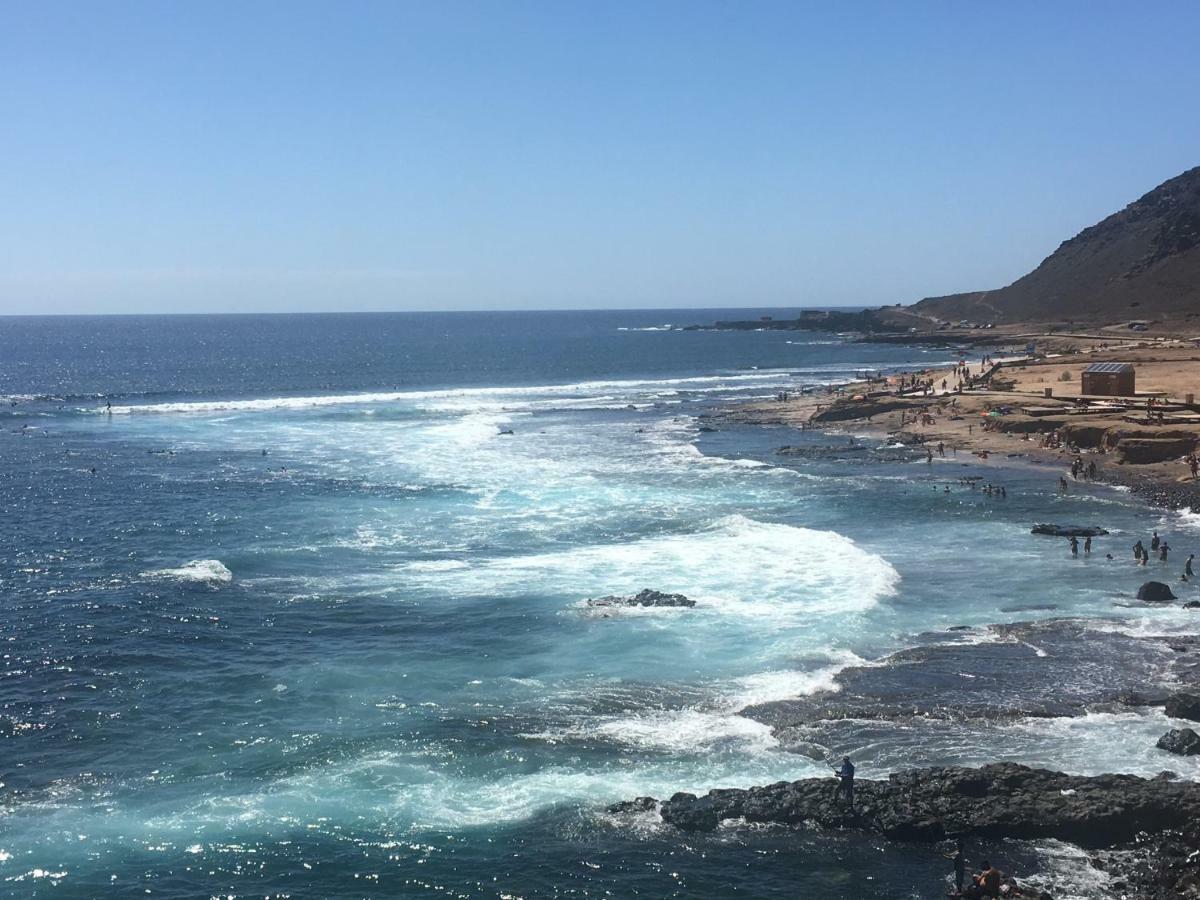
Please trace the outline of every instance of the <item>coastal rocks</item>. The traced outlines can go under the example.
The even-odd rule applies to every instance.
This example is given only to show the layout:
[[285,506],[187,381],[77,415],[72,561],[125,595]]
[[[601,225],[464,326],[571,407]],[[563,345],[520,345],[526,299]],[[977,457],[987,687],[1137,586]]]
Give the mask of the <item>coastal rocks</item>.
[[644,589],[633,596],[607,596],[596,598],[589,598],[586,602],[589,607],[601,608],[624,607],[694,607],[697,602],[681,594],[666,593],[650,589]]
[[854,811],[837,802],[830,779],[809,779],[744,789],[717,789],[701,797],[679,792],[661,805],[662,821],[686,831],[712,831],[724,820],[741,818],[747,821],[791,825],[809,823],[828,828],[854,828],[898,840],[930,842],[952,835],[973,835],[989,839],[1057,839],[1096,849],[1134,840],[1140,832],[1157,833],[1187,825],[1200,814],[1200,784],[1146,779],[1125,775],[1074,776],[1004,762],[979,768],[935,767],[891,775],[886,781],[859,780],[856,784],[857,805]]
[[912,403],[904,398],[887,398],[856,400],[838,400],[827,408],[812,415],[810,422],[837,422],[870,417],[875,415],[913,407]]
[[1166,716],[1200,722],[1200,695],[1186,692],[1180,692],[1170,696],[1166,701],[1165,710]]
[[1200,601],[1194,601],[1189,601],[1183,604],[1183,608],[1188,609],[1200,609]]
[[1141,465],[1159,463],[1179,459],[1193,451],[1196,446],[1196,439],[1187,440],[1180,438],[1154,438],[1122,438],[1116,445],[1119,463]]
[[827,691],[754,705],[740,711],[745,716],[771,726],[785,749],[804,742],[841,743],[852,722],[930,720],[1008,722],[1027,717],[1074,717],[1099,708],[1162,704],[1170,692],[1156,688],[1165,665],[1178,663],[1159,640],[1094,629],[1087,621],[1060,619],[995,626],[968,635],[961,632],[926,636],[927,644],[903,650],[873,664],[847,667],[838,673]]
[[1186,728],[1182,729],[1172,729],[1157,740],[1156,746],[1161,749],[1179,755],[1189,756],[1200,754],[1200,736],[1193,729]]
[[1031,530],[1031,534],[1046,535],[1060,537],[1094,537],[1110,534],[1106,529],[1099,527],[1091,527],[1040,523],[1033,526]]
[[1136,599],[1143,602],[1154,603],[1165,603],[1177,599],[1169,586],[1165,583],[1154,581],[1148,581],[1139,588]]

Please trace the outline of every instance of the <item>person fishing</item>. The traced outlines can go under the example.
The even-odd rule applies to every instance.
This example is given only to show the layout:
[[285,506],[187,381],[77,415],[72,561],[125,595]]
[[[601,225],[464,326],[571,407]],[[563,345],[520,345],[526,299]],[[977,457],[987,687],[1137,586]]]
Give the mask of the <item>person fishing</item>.
[[965,878],[965,858],[962,838],[958,838],[955,842],[955,848],[953,852],[943,854],[944,857],[952,861],[955,881],[955,890],[957,895],[961,895],[963,891],[963,886]]
[[845,796],[851,809],[854,807],[854,786],[855,768],[848,756],[843,756],[840,767],[836,768],[831,767],[838,781],[834,796],[835,802],[839,800],[841,796]]

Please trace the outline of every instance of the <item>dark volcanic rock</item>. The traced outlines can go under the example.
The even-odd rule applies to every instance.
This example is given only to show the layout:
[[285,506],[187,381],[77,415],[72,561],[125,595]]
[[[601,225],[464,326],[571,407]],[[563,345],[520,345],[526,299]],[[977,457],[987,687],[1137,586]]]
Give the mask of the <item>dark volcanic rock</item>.
[[1200,609],[1200,601],[1194,601],[1189,601],[1183,604],[1183,608],[1188,609]]
[[1179,692],[1169,697],[1165,704],[1165,711],[1168,716],[1174,718],[1180,718],[1200,722],[1200,695],[1186,692]]
[[1156,603],[1167,602],[1177,599],[1167,584],[1155,581],[1148,581],[1139,588],[1137,595],[1139,601]]
[[837,803],[831,779],[810,779],[745,789],[716,789],[701,797],[680,792],[661,805],[662,820],[683,830],[707,831],[728,819],[795,825],[807,822],[825,827],[859,829],[899,840],[934,841],[949,835],[974,835],[990,839],[1060,839],[1095,849],[1131,841],[1141,832],[1154,833],[1185,826],[1200,814],[1200,784],[1146,779],[1125,775],[1072,776],[1006,762],[980,768],[938,767],[891,775],[886,781],[857,781],[855,811]]
[[1093,629],[1090,623],[1077,620],[1053,620],[989,627],[987,641],[962,642],[951,635],[928,635],[931,643],[894,653],[881,664],[848,667],[836,675],[837,690],[751,706],[741,714],[774,727],[786,746],[792,739],[813,740],[802,726],[847,719],[905,721],[917,716],[928,719],[1009,721],[1025,717],[1077,716],[1107,705],[1147,705],[1164,703],[1169,691],[1156,687],[1168,666],[1176,666],[1175,654],[1160,641]]
[[587,605],[593,607],[694,607],[696,602],[681,594],[671,594],[649,589],[644,589],[635,595],[631,596],[609,596],[587,599]]
[[1105,528],[1066,525],[1046,524],[1036,524],[1031,528],[1031,533],[1036,534],[1063,537],[1092,537],[1105,535],[1109,533]]
[[1157,741],[1156,746],[1159,748],[1175,754],[1188,756],[1200,754],[1200,735],[1190,728],[1173,729],[1165,734]]

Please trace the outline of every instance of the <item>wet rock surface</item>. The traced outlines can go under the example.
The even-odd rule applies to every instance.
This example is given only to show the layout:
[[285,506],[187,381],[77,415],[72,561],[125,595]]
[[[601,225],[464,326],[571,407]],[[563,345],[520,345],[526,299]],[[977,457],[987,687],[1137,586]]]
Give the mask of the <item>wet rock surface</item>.
[[1179,692],[1170,696],[1165,703],[1165,713],[1172,718],[1177,718],[1200,722],[1200,694],[1188,692]]
[[976,836],[985,838],[1060,839],[1087,848],[1109,847],[1134,841],[1142,833],[1153,834],[1189,826],[1200,814],[1200,784],[1122,775],[1073,776],[1007,762],[978,768],[936,767],[895,774],[884,781],[857,780],[855,809],[836,799],[833,779],[808,779],[745,789],[716,789],[702,796],[679,792],[661,804],[662,821],[686,831],[711,831],[727,819],[788,825],[812,824],[832,828],[850,828],[879,833],[893,840],[936,841],[951,836]]
[[1034,525],[1031,530],[1032,534],[1066,537],[1094,537],[1110,534],[1105,528],[1091,526],[1063,525],[1039,523]]
[[1157,742],[1156,747],[1179,755],[1188,756],[1200,754],[1200,736],[1193,729],[1185,728],[1183,729],[1173,729],[1162,736]]
[[1002,722],[1028,717],[1074,716],[1110,708],[1162,705],[1171,692],[1159,686],[1168,670],[1187,684],[1200,660],[1193,641],[1173,639],[1179,650],[1158,639],[1139,638],[1092,628],[1095,623],[1063,618],[1043,622],[993,626],[972,634],[928,635],[941,641],[895,653],[878,664],[844,668],[835,679],[837,689],[798,698],[755,705],[742,710],[742,715],[772,726],[783,744],[808,740],[796,726],[846,719],[903,721],[915,717],[951,720],[981,719]]
[[1136,596],[1138,601],[1153,603],[1165,603],[1178,599],[1169,586],[1163,582],[1153,581],[1147,581],[1140,587]]
[[610,607],[694,607],[697,603],[682,594],[666,593],[650,589],[644,589],[631,596],[617,596],[613,595],[596,598],[590,598],[586,601],[588,606],[601,608]]

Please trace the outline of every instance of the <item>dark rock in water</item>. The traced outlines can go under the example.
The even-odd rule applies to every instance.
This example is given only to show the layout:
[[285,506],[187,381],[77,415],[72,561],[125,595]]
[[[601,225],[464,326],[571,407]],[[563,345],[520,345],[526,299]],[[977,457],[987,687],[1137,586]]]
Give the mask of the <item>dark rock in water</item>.
[[1110,534],[1105,528],[1093,527],[1039,523],[1034,525],[1031,530],[1031,534],[1047,535],[1061,537],[1094,537]]
[[1189,601],[1183,604],[1183,608],[1188,609],[1200,609],[1200,601],[1192,600],[1194,601]]
[[1200,722],[1200,695],[1186,692],[1179,692],[1171,696],[1165,701],[1165,714],[1172,718],[1180,718]]
[[606,596],[598,598],[590,598],[586,601],[589,607],[694,607],[696,602],[681,594],[675,594],[665,593],[650,589],[644,589],[635,595],[631,596]]
[[1148,581],[1139,588],[1137,595],[1137,600],[1144,602],[1158,603],[1163,602],[1168,602],[1177,599],[1167,584],[1155,581]]
[[606,808],[607,812],[614,813],[646,812],[654,809],[658,806],[658,801],[651,797],[642,796],[630,801],[619,802],[611,805]]
[[1173,729],[1165,734],[1157,741],[1156,746],[1159,748],[1175,754],[1188,756],[1200,754],[1200,736],[1193,729],[1185,728],[1183,729]]
[[886,781],[857,780],[854,811],[836,801],[831,779],[809,779],[746,789],[717,789],[701,797],[679,792],[661,806],[662,820],[685,831],[711,831],[726,819],[793,825],[808,823],[835,828],[853,828],[900,840],[937,841],[949,835],[1032,840],[1052,838],[1095,849],[1133,840],[1141,831],[1153,834],[1186,826],[1200,814],[1200,784],[1150,780],[1128,775],[1072,776],[1006,762],[979,768],[937,767],[890,775]]
[[846,667],[835,676],[836,689],[747,707],[740,714],[773,727],[785,747],[794,741],[826,743],[834,739],[813,735],[812,727],[848,721],[972,720],[1003,722],[1026,717],[1079,716],[1104,706],[1161,705],[1172,691],[1157,687],[1169,655],[1160,640],[1093,629],[1092,623],[1079,620],[1051,620],[989,627],[978,632],[992,640],[964,642],[959,631],[924,635],[929,643],[902,650],[870,665]]

